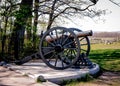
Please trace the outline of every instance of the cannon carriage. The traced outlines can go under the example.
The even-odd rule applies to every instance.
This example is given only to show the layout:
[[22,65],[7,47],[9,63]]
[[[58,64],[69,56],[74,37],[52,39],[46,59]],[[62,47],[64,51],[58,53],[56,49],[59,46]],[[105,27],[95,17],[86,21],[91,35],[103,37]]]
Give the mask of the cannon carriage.
[[86,66],[90,66],[92,65],[91,61],[87,58],[89,54],[90,50],[90,43],[88,37],[92,35],[92,31],[91,30],[89,31],[84,31],[84,32],[78,29],[74,28],[57,27],[55,27],[47,31],[42,35],[39,47],[40,55],[42,59],[46,64],[47,65],[52,68],[57,69],[63,69],[61,70],[71,67],[77,67]]

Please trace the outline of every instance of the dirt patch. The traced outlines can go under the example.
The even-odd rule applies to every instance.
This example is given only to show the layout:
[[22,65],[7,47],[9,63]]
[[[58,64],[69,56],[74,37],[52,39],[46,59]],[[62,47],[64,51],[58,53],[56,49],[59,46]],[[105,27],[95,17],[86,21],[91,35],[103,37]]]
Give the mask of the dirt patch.
[[75,84],[69,85],[67,86],[120,86],[120,72],[112,72],[104,71],[101,76],[100,76],[97,78],[93,80],[91,80],[87,82],[73,83]]
[[107,72],[109,71],[105,72],[107,71],[103,72],[103,74],[99,77],[97,77],[99,78],[92,82],[98,84],[99,84],[99,86],[105,85],[108,86],[120,86],[120,72]]

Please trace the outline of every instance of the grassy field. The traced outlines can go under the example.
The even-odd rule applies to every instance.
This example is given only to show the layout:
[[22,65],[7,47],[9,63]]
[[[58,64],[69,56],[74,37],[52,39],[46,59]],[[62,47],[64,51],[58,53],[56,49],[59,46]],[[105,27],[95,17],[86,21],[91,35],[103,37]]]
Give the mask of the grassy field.
[[120,71],[120,42],[115,42],[115,43],[107,45],[103,44],[95,44],[91,45],[91,51],[89,56],[91,60],[99,64],[102,69],[110,71]]
[[[100,44],[92,44],[91,47],[91,51],[89,56],[92,61],[100,65],[101,69],[102,69],[103,73],[102,75],[94,79],[94,78],[90,80],[85,81],[77,80],[76,81],[74,80],[68,83],[67,86],[120,86],[120,42],[116,42],[118,43],[108,44],[110,45]],[[102,80],[101,78],[102,76]],[[115,77],[117,78],[114,78]]]
[[112,49],[120,49],[120,42],[114,42],[113,44],[108,44],[107,45],[105,44],[100,43],[102,44],[91,44],[91,50],[99,50]]
[[110,71],[120,71],[120,49],[105,49],[103,50],[92,50],[90,54],[90,59],[94,62],[98,63],[101,67],[102,69]]

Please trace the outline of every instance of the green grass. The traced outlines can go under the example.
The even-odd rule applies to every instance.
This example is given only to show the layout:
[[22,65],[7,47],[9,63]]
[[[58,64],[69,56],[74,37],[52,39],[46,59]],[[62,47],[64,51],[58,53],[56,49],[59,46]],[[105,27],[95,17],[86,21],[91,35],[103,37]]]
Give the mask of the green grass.
[[120,71],[120,49],[108,49],[102,50],[103,49],[99,50],[93,50],[91,51],[89,56],[92,61],[99,64],[102,69],[110,71]]
[[89,56],[92,61],[98,63],[102,69],[104,69],[110,71],[120,71],[120,42],[115,42],[112,44],[107,45],[103,44],[92,44],[91,47],[90,55]]
[[96,50],[103,49],[101,50],[110,49],[120,49],[120,40],[119,42],[115,42],[112,44],[107,44],[107,45],[103,43],[97,44],[91,44],[91,50]]
[[75,79],[73,81],[73,79],[65,81],[62,81],[64,82],[60,85],[64,86],[62,85],[66,84],[66,86],[78,86],[78,85],[81,81],[83,83],[88,82],[92,80],[94,80],[94,79],[91,75],[87,74],[86,75],[86,76],[81,78]]
[[[98,64],[99,64],[99,65],[101,68],[102,69],[105,71],[116,72],[120,72],[120,42],[117,42],[109,45],[101,44],[93,44],[91,45],[91,49],[89,57],[92,61]],[[104,85],[103,86],[108,86],[107,82],[106,84],[104,83],[104,79],[102,82],[99,82],[99,79],[95,80],[97,79],[89,81],[88,82],[78,81],[72,81],[66,85],[69,86],[98,86],[98,85],[103,83]],[[119,82],[118,82],[119,80],[118,79],[114,79],[113,81],[110,81],[114,84],[110,86],[119,86]],[[115,80],[117,81],[114,82],[114,80]],[[103,85],[99,85],[101,86]]]
[[[120,72],[120,49],[99,49],[97,50],[93,50],[91,51],[89,56],[92,61],[98,64],[99,64],[100,67],[105,71]],[[78,81],[76,80],[75,82],[75,80],[68,83],[67,86],[94,86],[92,85],[98,86],[94,83],[97,82],[93,79],[89,80],[91,81],[84,82],[81,80],[82,81]],[[118,86],[117,84],[116,86]]]

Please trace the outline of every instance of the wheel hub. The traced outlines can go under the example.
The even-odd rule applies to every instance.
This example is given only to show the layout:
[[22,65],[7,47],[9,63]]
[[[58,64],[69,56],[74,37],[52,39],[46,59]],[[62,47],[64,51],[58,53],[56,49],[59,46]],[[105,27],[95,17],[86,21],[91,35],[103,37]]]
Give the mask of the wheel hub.
[[59,53],[63,51],[65,49],[61,46],[63,45],[57,44],[59,45],[56,45],[54,49],[55,49],[55,52]]

